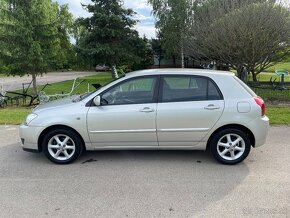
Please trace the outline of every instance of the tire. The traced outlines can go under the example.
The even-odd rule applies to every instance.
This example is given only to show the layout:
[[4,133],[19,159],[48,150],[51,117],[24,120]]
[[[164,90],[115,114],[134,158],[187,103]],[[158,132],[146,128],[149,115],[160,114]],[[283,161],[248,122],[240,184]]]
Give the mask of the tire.
[[54,129],[49,132],[46,135],[43,140],[42,145],[43,151],[46,157],[51,161],[58,164],[67,164],[72,162],[76,160],[81,154],[84,146],[80,137],[78,134],[71,130],[65,129]]
[[210,151],[214,158],[221,163],[231,165],[236,164],[241,162],[247,157],[249,153],[251,148],[251,144],[249,139],[245,132],[239,129],[231,128],[232,129],[228,129],[222,130],[216,133],[213,137],[210,142]]

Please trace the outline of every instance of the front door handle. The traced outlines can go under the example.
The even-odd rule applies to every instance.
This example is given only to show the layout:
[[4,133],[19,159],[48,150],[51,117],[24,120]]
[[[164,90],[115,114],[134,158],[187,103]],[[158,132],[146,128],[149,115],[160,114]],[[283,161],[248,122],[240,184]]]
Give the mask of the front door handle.
[[204,107],[204,109],[211,110],[220,109],[220,107],[218,106],[213,105],[215,104],[209,104],[208,106]]
[[144,108],[139,111],[142,112],[146,112],[144,113],[154,112],[154,109],[153,109],[149,107],[144,107]]

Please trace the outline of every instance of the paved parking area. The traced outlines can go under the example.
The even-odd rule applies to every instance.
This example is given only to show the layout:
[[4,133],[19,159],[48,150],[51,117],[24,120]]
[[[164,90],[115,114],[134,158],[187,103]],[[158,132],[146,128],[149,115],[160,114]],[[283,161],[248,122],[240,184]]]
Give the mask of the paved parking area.
[[204,152],[198,151],[109,151],[87,152],[76,162],[70,165],[56,165],[51,163],[41,154],[35,154],[22,151],[17,134],[18,129],[14,126],[0,126],[0,217],[127,217],[286,217],[290,217],[290,143],[289,139],[290,127],[271,127],[266,145],[252,150],[248,158],[241,164],[233,166],[226,166],[217,163]]

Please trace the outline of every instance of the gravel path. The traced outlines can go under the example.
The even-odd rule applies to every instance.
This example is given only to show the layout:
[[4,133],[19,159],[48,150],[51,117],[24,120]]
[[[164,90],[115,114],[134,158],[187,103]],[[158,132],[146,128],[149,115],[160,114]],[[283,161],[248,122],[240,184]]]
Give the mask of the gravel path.
[[[80,71],[70,71],[68,72],[51,72],[37,77],[37,84],[39,85],[43,85],[47,83],[52,83],[57,82],[74,79],[74,78],[81,77],[98,74],[98,72]],[[13,77],[12,76],[8,77],[1,77],[0,80],[0,86],[3,85],[5,91],[11,91],[15,90],[22,89],[22,83],[30,83],[32,79],[31,76],[25,76],[21,77],[17,76]]]

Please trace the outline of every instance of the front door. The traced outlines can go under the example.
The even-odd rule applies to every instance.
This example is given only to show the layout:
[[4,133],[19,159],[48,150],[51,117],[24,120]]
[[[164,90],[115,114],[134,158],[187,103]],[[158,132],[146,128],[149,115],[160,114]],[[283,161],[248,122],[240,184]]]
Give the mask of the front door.
[[143,76],[123,81],[116,85],[101,93],[102,105],[90,107],[87,116],[87,126],[91,142],[95,146],[99,148],[108,146],[113,147],[136,147],[134,146],[143,147],[151,146],[153,147],[158,146],[156,132],[156,111],[157,107],[155,90],[157,89],[157,77],[153,76]]

